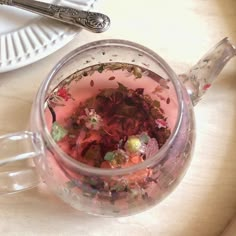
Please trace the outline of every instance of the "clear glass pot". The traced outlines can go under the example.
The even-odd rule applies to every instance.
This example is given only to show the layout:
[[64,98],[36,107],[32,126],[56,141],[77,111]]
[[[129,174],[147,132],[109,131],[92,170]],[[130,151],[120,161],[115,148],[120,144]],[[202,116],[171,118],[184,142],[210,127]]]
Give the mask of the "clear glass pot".
[[[30,131],[21,132],[0,137],[1,151],[0,166],[24,159],[33,159],[36,169],[32,167],[20,169],[14,172],[8,171],[0,173],[1,179],[0,195],[24,190],[36,186],[41,180],[60,198],[73,207],[83,212],[95,215],[106,216],[118,216],[131,215],[145,210],[157,204],[174,189],[181,179],[190,163],[195,134],[193,108],[193,103],[197,102],[209,83],[209,80],[203,82],[201,74],[206,74],[206,68],[202,67],[202,71],[198,74],[199,78],[195,75],[193,82],[192,71],[179,79],[173,71],[161,57],[149,49],[138,44],[122,40],[102,40],[82,46],[65,56],[54,68],[42,84],[37,94],[32,107],[30,126]],[[47,106],[46,101],[54,89],[65,79],[69,80],[74,76],[80,77],[77,83],[79,90],[78,96],[90,96],[91,91],[95,92],[105,87],[115,87],[118,81],[131,89],[144,88],[144,93],[149,94],[152,98],[159,97],[161,107],[166,115],[169,126],[171,131],[167,141],[158,149],[153,149],[149,154],[149,158],[142,162],[125,168],[111,169],[91,167],[75,160],[64,152],[53,139],[50,132],[51,127],[50,120],[54,119],[46,112]],[[126,63],[133,66],[134,70],[139,67],[150,72],[140,79],[131,79],[127,77],[119,77],[115,80],[108,80],[102,76],[95,78],[91,87],[91,81],[85,75],[82,79],[78,71],[111,62],[115,62],[118,67]],[[224,64],[235,54],[235,49],[225,38],[206,56],[209,61],[216,50],[223,50],[217,60],[222,62],[220,65],[222,70]],[[210,64],[213,68],[216,63]],[[150,73],[154,75],[151,80]],[[21,148],[11,148],[17,146]],[[74,88],[68,87],[68,90]]]

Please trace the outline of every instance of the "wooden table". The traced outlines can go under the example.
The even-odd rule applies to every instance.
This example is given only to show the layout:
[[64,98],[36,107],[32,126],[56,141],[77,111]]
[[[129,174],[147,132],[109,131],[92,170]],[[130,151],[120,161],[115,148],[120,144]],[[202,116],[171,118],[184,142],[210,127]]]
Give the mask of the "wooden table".
[[[228,236],[236,235],[236,228],[233,223],[230,230],[225,230],[236,211],[236,59],[232,59],[224,69],[215,83],[204,98],[195,108],[197,132],[196,144],[192,163],[184,179],[174,192],[157,206],[146,212],[130,217],[111,219],[98,218],[82,214],[68,207],[49,192],[46,186],[42,185],[32,190],[0,198],[0,235],[57,235],[116,236],[120,235],[151,236],[218,236],[224,232]],[[99,0],[98,9],[109,15],[112,20],[112,26],[108,32],[101,34],[94,34],[83,31],[70,43],[62,49],[42,60],[29,66],[11,72],[0,74],[0,134],[22,130],[26,129],[30,112],[32,101],[41,83],[60,58],[73,49],[87,42],[105,38],[119,38],[131,40],[144,45],[154,50],[164,58],[179,73],[184,72],[202,56],[207,50],[224,37],[229,36],[236,44],[236,0],[153,0],[145,1],[123,0],[116,1],[106,0]]]

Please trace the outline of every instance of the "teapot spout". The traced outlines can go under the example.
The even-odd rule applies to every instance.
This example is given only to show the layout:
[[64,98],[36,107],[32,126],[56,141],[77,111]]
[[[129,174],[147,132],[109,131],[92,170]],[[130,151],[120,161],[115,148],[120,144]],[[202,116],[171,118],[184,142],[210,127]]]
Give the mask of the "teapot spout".
[[180,79],[186,88],[188,93],[190,96],[194,105],[196,105],[201,98],[214,81],[226,64],[232,57],[236,56],[236,48],[230,42],[228,38],[225,38],[222,40],[206,54],[201,58],[197,64],[192,67],[188,73],[180,75]]

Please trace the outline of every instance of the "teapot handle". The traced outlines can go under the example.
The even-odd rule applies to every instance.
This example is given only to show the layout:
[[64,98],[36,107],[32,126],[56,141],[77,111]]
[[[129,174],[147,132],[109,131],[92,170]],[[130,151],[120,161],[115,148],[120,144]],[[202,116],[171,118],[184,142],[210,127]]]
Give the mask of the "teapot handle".
[[236,55],[236,50],[235,46],[231,43],[227,37],[226,37],[217,44],[200,59],[197,64],[192,67],[186,74],[179,75],[179,77],[186,89],[191,98],[193,105],[196,105],[201,98],[204,94],[210,87],[229,60]]
[[29,159],[35,158],[43,154],[43,143],[40,134],[35,133],[27,131],[22,132],[7,134],[0,137],[0,144],[1,148],[0,153],[0,195],[3,195],[25,190],[35,187],[40,183],[40,179],[36,171],[35,167],[33,167],[28,164],[24,167],[18,167],[21,165],[15,165],[15,162],[21,161]]

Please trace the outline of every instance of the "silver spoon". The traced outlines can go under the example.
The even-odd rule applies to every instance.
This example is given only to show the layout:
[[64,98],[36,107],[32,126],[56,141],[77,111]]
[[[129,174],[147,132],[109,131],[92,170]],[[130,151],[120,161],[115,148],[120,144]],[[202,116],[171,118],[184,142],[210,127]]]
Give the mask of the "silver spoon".
[[96,33],[100,33],[106,31],[110,25],[110,21],[109,17],[103,14],[99,13],[79,10],[67,7],[64,7],[52,4],[31,0],[0,0],[0,4],[12,6],[26,10],[38,14],[57,20],[86,29],[92,32]]

